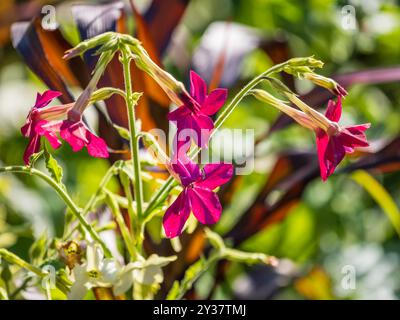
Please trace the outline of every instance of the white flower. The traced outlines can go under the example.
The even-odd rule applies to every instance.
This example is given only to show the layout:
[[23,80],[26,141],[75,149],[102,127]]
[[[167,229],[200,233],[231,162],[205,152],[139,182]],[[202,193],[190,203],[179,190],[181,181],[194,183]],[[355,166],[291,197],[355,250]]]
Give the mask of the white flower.
[[142,285],[149,286],[157,285],[163,281],[162,267],[175,260],[177,256],[165,257],[160,257],[154,254],[147,259],[139,256],[138,261],[132,262],[123,267],[114,259],[105,258],[101,249],[96,243],[92,243],[87,246],[86,255],[87,258],[84,264],[75,266],[72,271],[72,277],[73,284],[67,297],[72,300],[79,300],[83,299],[87,291],[95,287],[100,287],[113,288],[114,295],[119,295],[124,293],[132,286],[134,282]]
[[115,284],[113,291],[115,295],[121,294],[127,291],[131,287],[133,283],[137,284],[141,286],[152,288],[158,288],[160,283],[163,281],[163,276],[162,267],[175,260],[176,260],[176,256],[164,257],[160,257],[156,254],[152,254],[149,258],[145,259],[143,256],[139,256],[137,261],[130,263],[122,269],[118,280]]
[[75,266],[72,271],[72,281],[74,281],[69,293],[68,298],[74,300],[79,300],[83,298],[88,290],[94,287],[112,287],[117,280],[121,270],[119,263],[114,259],[105,259],[102,250],[97,244],[92,243],[88,245],[86,254],[87,260],[84,264]]

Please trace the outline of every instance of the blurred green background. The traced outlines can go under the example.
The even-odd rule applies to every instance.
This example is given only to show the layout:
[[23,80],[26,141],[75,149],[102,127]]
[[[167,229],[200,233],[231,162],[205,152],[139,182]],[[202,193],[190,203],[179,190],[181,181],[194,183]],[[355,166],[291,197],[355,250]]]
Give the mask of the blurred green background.
[[[259,271],[235,265],[230,269],[226,285],[218,289],[214,296],[218,298],[245,297],[284,299],[324,299],[328,298],[351,299],[396,299],[400,297],[400,238],[384,211],[385,198],[378,204],[373,197],[348,174],[336,174],[325,183],[316,178],[307,186],[300,205],[295,207],[284,220],[271,226],[243,243],[242,249],[264,252],[284,259],[274,278],[275,284],[257,290],[250,274]],[[207,29],[216,21],[229,21],[251,27],[263,38],[284,38],[288,43],[291,57],[314,55],[326,63],[322,73],[328,75],[379,67],[390,67],[400,63],[400,9],[398,1],[370,0],[337,1],[329,0],[250,0],[191,0],[174,37],[184,40],[179,47],[181,57],[190,57],[194,55]],[[26,258],[27,251],[34,238],[45,231],[58,236],[62,234],[65,207],[48,186],[27,176],[0,175],[0,247],[5,247]],[[19,131],[38,91],[42,91],[46,88],[26,67],[7,39],[7,35],[2,33],[4,40],[0,52],[0,166],[22,164],[22,155],[27,141]],[[344,104],[343,123],[371,122],[372,127],[366,134],[373,145],[398,136],[400,132],[400,97],[399,82],[374,85],[359,84],[351,86]],[[271,135],[258,146],[254,173],[243,178],[240,186],[225,209],[221,222],[215,227],[221,233],[227,232],[253,200],[270,173],[271,165],[279,152],[286,150],[315,150],[313,135],[298,126],[292,125]],[[54,153],[64,168],[65,183],[82,205],[95,190],[108,166],[108,161],[92,159],[85,152],[73,153],[68,146],[64,145]],[[253,99],[246,99],[230,118],[226,127],[255,128],[256,138],[262,136],[279,115],[275,110],[263,107]],[[271,66],[271,60],[262,49],[254,49],[245,56],[232,92],[248,80]],[[374,176],[390,195],[392,201],[399,205],[399,171]],[[177,63],[176,50],[169,50],[164,60],[168,69],[178,77],[187,77],[188,63]],[[357,23],[356,30],[346,30],[343,26],[342,7],[349,4],[355,7]],[[355,288],[347,288],[343,282],[349,270],[346,266],[354,267],[356,274]],[[308,83],[295,81],[296,89],[301,93],[306,93],[313,87]],[[198,288],[205,291],[212,275],[212,270],[198,283]],[[395,207],[392,212],[400,214]],[[146,1],[137,1],[140,6]]]

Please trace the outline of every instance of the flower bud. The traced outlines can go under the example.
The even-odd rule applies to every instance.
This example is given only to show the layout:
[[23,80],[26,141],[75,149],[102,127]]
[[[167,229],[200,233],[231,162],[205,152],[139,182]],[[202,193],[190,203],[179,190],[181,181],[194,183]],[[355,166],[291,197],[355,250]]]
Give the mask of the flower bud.
[[311,56],[312,57],[305,57],[293,58],[287,61],[289,62],[286,64],[293,68],[298,67],[303,67],[301,66],[312,68],[322,68],[324,64],[322,61],[318,60]]
[[[80,43],[76,46],[73,48],[66,51],[64,57],[63,55],[63,59],[70,59],[77,56],[82,54],[88,50],[94,48],[98,46],[102,46],[108,42],[110,42],[114,43],[115,39],[118,39],[118,34],[113,32],[107,32],[86,40]],[[104,48],[108,48],[107,46]]]
[[308,80],[312,81],[313,83],[317,85],[325,88],[332,92],[334,94],[338,96],[346,96],[347,94],[346,90],[335,81],[334,80],[317,74],[312,72],[308,72],[303,74],[303,77]]

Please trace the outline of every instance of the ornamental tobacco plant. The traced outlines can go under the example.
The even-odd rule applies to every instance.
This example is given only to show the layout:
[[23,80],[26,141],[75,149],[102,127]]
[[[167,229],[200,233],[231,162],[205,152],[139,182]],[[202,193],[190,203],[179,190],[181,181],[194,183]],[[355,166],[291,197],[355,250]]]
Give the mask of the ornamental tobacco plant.
[[[347,153],[353,152],[355,148],[369,146],[364,133],[370,124],[343,127],[338,124],[341,116],[342,99],[347,93],[338,83],[315,73],[314,69],[322,67],[322,62],[311,57],[292,59],[272,67],[249,82],[227,103],[228,90],[219,88],[208,93],[205,81],[195,72],[190,73],[190,94],[183,84],[153,62],[138,40],[128,35],[113,33],[105,33],[79,44],[65,53],[65,60],[80,55],[90,49],[97,48],[98,61],[91,80],[86,88],[73,104],[49,106],[61,93],[49,90],[38,94],[21,132],[29,140],[23,158],[26,166],[12,166],[0,168],[0,172],[20,173],[36,176],[46,182],[62,199],[76,220],[75,227],[69,229],[63,239],[53,239],[53,258],[63,263],[54,276],[54,284],[59,293],[71,299],[82,299],[91,289],[97,299],[149,299],[160,296],[159,290],[164,278],[162,268],[176,260],[176,256],[163,257],[148,253],[144,246],[151,236],[146,230],[147,224],[162,216],[162,237],[171,238],[172,246],[177,248],[177,237],[186,232],[192,232],[197,220],[190,219],[191,213],[202,225],[212,225],[219,221],[223,209],[215,190],[230,180],[234,173],[234,165],[229,163],[198,164],[195,160],[201,150],[207,148],[209,141],[224,122],[245,97],[252,95],[265,104],[271,105],[291,117],[302,126],[315,132],[322,181],[331,175]],[[75,153],[85,147],[90,156],[108,158],[110,151],[104,140],[94,134],[89,128],[84,119],[85,110],[98,101],[108,99],[115,93],[125,98],[129,126],[127,129],[115,126],[123,138],[129,141],[130,159],[113,163],[96,191],[84,208],[78,206],[62,182],[62,170],[46,145],[45,140],[56,150],[65,140]],[[133,62],[157,82],[177,108],[168,114],[168,119],[176,124],[175,146],[169,157],[152,133],[142,131],[135,111],[142,93],[132,91],[131,66]],[[181,281],[175,281],[166,297],[170,299],[182,299],[198,277],[221,258],[248,264],[259,263],[276,265],[277,260],[264,254],[244,252],[227,247],[222,238],[206,227],[204,231],[212,249],[205,257],[194,263]],[[289,73],[301,79],[305,78],[337,94],[337,101],[330,101],[325,115],[309,107],[275,77],[280,72]],[[102,205],[107,205],[120,232],[115,232],[123,243],[123,247],[118,249],[112,248],[94,221],[90,219],[89,213],[96,211]],[[125,86],[123,90],[109,87],[97,88],[98,82],[108,64],[114,56],[118,57],[122,67]],[[46,279],[50,275],[41,268],[45,261],[33,265],[4,249],[0,249],[0,256],[9,262],[29,271],[32,279]],[[151,150],[171,176],[167,179],[155,179],[145,165],[148,160],[144,153]],[[144,196],[144,183],[150,179],[156,180],[159,187],[147,202]],[[113,176],[118,177],[125,196],[112,193],[106,187]],[[278,98],[268,92],[255,88],[262,82],[269,82]],[[44,156],[48,174],[35,168],[35,164]],[[46,281],[44,287],[48,299],[54,298],[54,294]],[[180,138],[182,133],[189,130],[185,140]],[[218,114],[214,123],[212,117]]]

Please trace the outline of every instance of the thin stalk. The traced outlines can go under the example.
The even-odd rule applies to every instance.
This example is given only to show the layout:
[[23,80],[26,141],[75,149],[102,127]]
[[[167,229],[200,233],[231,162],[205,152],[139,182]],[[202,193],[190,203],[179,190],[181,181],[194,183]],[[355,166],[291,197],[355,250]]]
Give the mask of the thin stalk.
[[[134,182],[134,193],[136,204],[136,212],[140,220],[143,214],[143,187],[141,177],[141,172],[139,154],[139,147],[138,134],[136,126],[135,109],[136,102],[133,95],[132,88],[130,69],[131,56],[128,48],[124,48],[121,52],[122,56],[121,61],[123,68],[125,88],[126,101],[128,112],[129,125],[131,154],[132,162],[133,166]],[[135,223],[133,220],[131,223]]]
[[36,169],[25,166],[9,166],[7,167],[0,168],[0,173],[6,172],[15,173],[21,173],[30,175],[34,175],[40,178],[50,185],[57,193],[65,203],[70,209],[74,215],[79,221],[80,223],[90,235],[92,239],[98,242],[102,247],[106,256],[111,258],[112,254],[98,234],[91,225],[85,218],[82,214],[82,210],[75,204],[67,192],[53,179],[51,177]]
[[106,192],[107,196],[107,202],[110,208],[110,209],[114,216],[121,232],[122,237],[125,243],[126,248],[127,248],[132,260],[135,260],[137,256],[135,249],[134,241],[131,235],[127,226],[120,210],[118,204],[114,198],[111,193]]
[[94,204],[95,204],[98,197],[100,196],[111,179],[116,173],[115,170],[116,169],[115,164],[108,169],[106,173],[103,177],[96,192],[93,194],[84,208],[81,214],[85,217],[89,212],[92,208]]
[[[38,276],[42,278],[48,277],[48,273],[43,271],[39,268],[34,266],[26,261],[22,259],[13,253],[5,249],[0,249],[0,257],[5,259],[9,263],[17,265],[22,268],[29,271]],[[66,294],[68,291],[68,289],[65,284],[58,279],[56,279],[56,285],[59,290]]]

